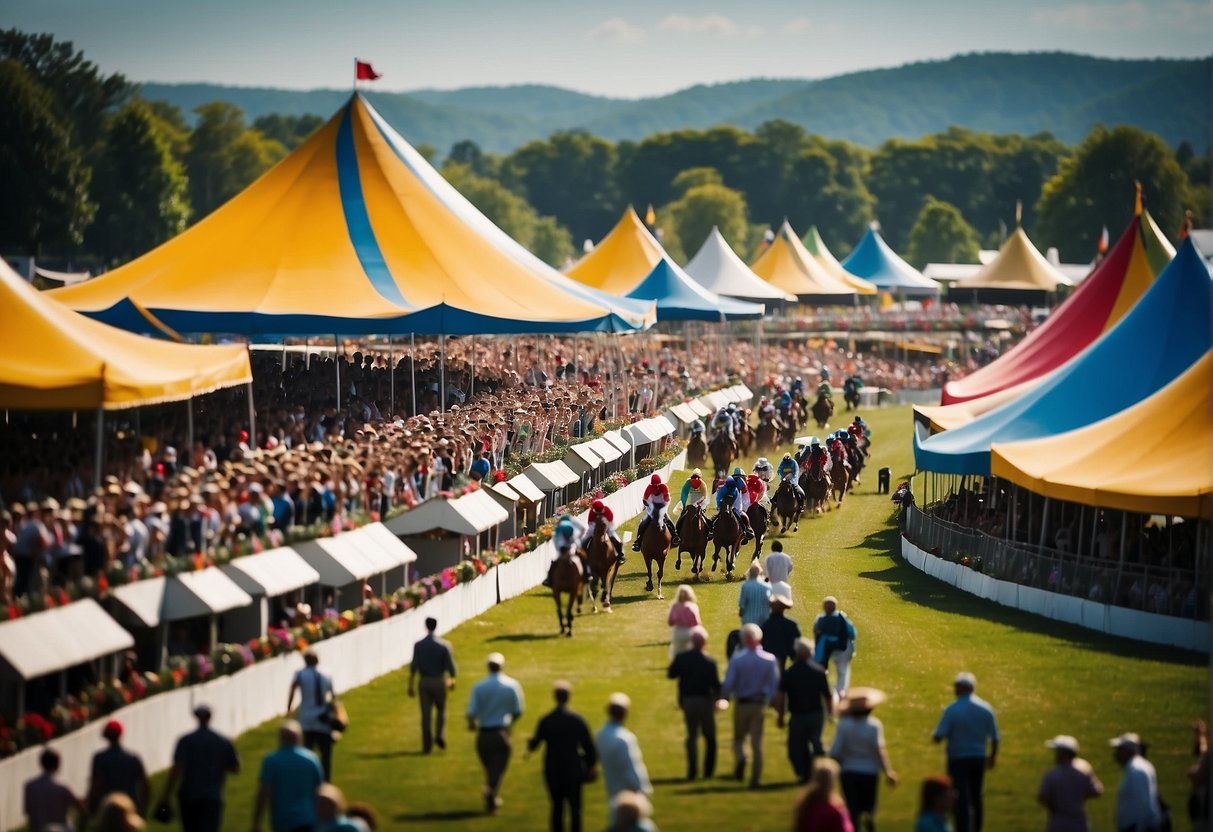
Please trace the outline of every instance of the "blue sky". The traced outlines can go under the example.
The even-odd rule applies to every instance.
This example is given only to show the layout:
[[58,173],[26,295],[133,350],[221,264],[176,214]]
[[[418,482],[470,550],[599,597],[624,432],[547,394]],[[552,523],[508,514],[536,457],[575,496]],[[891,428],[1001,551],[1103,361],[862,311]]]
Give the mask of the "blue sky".
[[628,97],[667,92],[691,85],[756,77],[815,78],[974,51],[1071,51],[1113,57],[1184,57],[1210,54],[1213,37],[1213,5],[1207,0],[855,0],[845,2],[753,0],[744,3],[545,0],[506,3],[487,0],[7,0],[0,0],[0,25],[72,40],[106,71],[119,71],[136,81],[197,81],[294,88],[340,87],[349,83],[353,57],[368,58],[385,77],[376,86],[385,90],[546,82],[586,92]]

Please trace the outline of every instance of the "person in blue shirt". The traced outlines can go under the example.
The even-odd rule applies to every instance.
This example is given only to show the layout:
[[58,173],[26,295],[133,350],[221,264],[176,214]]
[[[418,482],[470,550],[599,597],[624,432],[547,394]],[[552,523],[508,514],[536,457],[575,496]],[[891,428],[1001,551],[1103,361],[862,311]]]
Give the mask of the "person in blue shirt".
[[793,394],[803,396],[804,383],[802,377],[796,377],[791,385],[791,390]]
[[279,729],[279,748],[263,759],[259,780],[260,786],[254,809],[252,829],[258,831],[266,806],[270,807],[271,827],[274,832],[289,832],[303,828],[313,828],[317,821],[315,798],[318,789],[325,781],[319,759],[315,754],[300,746],[301,730],[297,722],[288,719]]
[[956,813],[956,832],[981,832],[983,821],[983,798],[982,793],[985,771],[994,768],[1000,740],[996,719],[992,707],[974,694],[976,684],[975,675],[962,671],[954,680],[955,701],[944,710],[942,717],[933,734],[933,741],[937,743],[946,741],[948,774],[957,792]]
[[780,480],[789,479],[796,497],[799,511],[803,511],[805,504],[805,494],[799,483],[799,476],[800,472],[799,465],[790,453],[785,453],[776,469],[776,473]]
[[709,523],[709,536],[714,534],[715,524],[719,517],[725,503],[729,501],[731,509],[742,529],[745,536],[744,540],[748,542],[753,537],[748,518],[740,509],[743,494],[748,494],[748,489],[745,484],[744,475],[739,478],[735,476],[729,476],[725,478],[716,493],[716,505],[718,513]]
[[481,452],[477,459],[471,464],[469,474],[473,480],[480,481],[486,478],[491,471],[491,464],[489,460],[489,453],[487,450]]
[[522,715],[524,704],[522,688],[518,682],[502,672],[505,660],[501,653],[492,653],[487,658],[488,676],[473,687],[467,709],[469,730],[478,731],[477,752],[486,773],[486,784],[484,792],[486,811],[492,815],[503,804],[499,796],[500,785],[511,755],[510,726]]

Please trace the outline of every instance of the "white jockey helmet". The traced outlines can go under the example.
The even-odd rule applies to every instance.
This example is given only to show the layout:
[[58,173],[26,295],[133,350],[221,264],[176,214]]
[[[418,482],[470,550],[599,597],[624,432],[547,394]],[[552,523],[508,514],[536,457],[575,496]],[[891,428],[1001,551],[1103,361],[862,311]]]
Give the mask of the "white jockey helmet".
[[789,453],[785,453],[783,459],[788,460],[792,459],[792,455],[789,451]]
[[811,437],[809,442],[810,446],[819,446],[820,442],[819,438],[815,436]]

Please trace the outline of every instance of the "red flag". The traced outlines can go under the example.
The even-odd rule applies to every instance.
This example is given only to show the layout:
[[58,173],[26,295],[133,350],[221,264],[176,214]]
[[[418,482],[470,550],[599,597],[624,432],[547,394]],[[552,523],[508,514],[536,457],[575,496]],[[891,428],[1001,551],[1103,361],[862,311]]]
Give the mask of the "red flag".
[[1106,254],[1109,247],[1109,233],[1106,225],[1104,225],[1098,243],[1097,251],[1101,255]]
[[382,76],[375,71],[370,63],[361,61],[356,59],[356,80],[376,80]]

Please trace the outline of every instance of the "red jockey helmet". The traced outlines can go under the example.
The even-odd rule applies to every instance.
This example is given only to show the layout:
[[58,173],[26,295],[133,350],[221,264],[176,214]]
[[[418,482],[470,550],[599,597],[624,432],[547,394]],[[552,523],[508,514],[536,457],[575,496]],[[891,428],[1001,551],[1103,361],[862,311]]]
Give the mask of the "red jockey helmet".
[[657,474],[653,474],[651,478],[651,484],[658,485],[662,483],[660,476]]
[[591,502],[591,508],[597,511],[602,511],[605,506],[602,500],[598,499]]

